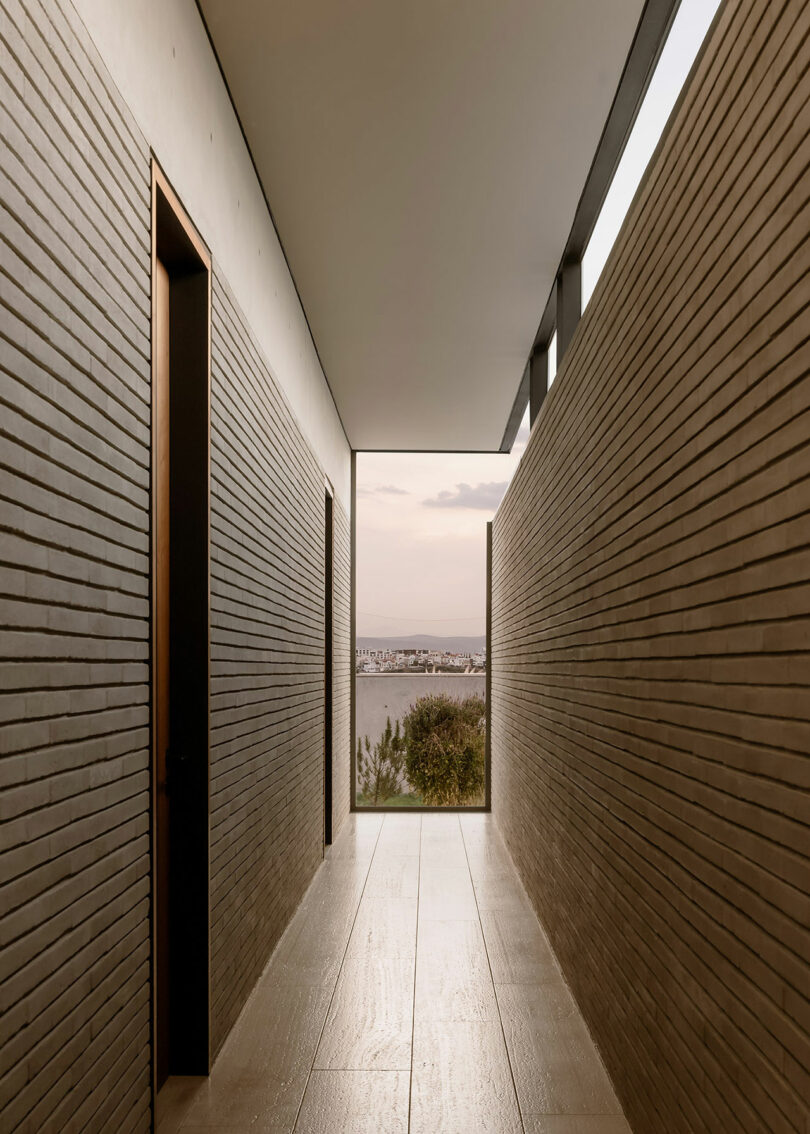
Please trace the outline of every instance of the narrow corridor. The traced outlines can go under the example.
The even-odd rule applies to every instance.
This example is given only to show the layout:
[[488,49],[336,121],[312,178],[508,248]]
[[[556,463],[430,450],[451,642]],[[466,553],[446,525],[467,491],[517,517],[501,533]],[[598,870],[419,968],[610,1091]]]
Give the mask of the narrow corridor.
[[325,860],[208,1078],[171,1078],[158,1100],[158,1134],[341,1134],[472,1134],[483,1131],[501,1134],[630,1134],[617,1099],[497,831],[487,814],[353,814]]

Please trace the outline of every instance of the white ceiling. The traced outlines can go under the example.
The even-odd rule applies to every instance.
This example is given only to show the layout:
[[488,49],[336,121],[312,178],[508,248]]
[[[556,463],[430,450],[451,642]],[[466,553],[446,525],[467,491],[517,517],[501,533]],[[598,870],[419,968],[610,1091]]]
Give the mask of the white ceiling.
[[349,442],[356,449],[494,450],[498,447],[643,6],[641,0],[266,0],[200,0],[279,230]]

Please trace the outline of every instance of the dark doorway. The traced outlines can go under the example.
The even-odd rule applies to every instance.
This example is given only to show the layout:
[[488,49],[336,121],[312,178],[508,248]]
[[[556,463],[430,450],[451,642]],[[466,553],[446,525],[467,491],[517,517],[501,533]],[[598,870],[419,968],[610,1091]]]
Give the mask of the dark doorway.
[[333,738],[333,562],[334,555],[333,510],[333,497],[326,489],[324,514],[325,530],[324,627],[325,688],[324,697],[324,845],[331,845],[332,839],[333,783],[332,784],[333,762],[332,742]]
[[170,1074],[204,1074],[209,1070],[209,837],[209,487],[210,257],[161,172],[153,165],[152,546],[152,806],[153,1032],[156,1091]]

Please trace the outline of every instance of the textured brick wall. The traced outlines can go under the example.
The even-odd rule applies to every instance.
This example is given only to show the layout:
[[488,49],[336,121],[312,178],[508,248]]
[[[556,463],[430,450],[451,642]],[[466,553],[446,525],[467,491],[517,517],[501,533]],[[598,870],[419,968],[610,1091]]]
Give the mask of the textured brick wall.
[[[144,1131],[149,1127],[149,731],[150,153],[68,0],[0,0],[0,519],[0,1128],[4,1131]],[[213,1037],[219,1047],[321,857],[323,700],[323,475],[215,268],[212,340],[212,675],[211,802]],[[335,694],[336,821],[348,809],[348,667]],[[336,651],[347,635],[348,524],[336,508]]]
[[333,619],[333,838],[349,813],[351,802],[351,778],[350,763],[351,739],[351,557],[350,517],[337,498],[334,503],[334,584]]
[[0,1126],[4,1131],[145,1130],[149,1122],[148,569],[150,382],[149,269],[149,149],[98,67],[80,24],[54,2],[41,7],[4,0],[0,8],[0,242],[0,722]]
[[[228,291],[215,272],[212,329],[212,748],[211,752],[213,1048],[219,1049],[322,857],[323,730],[324,724],[324,475],[298,429]],[[348,808],[349,744],[346,734],[349,669],[334,694],[335,834]],[[340,505],[335,507],[335,662],[346,667],[344,594],[348,593],[348,528]]]
[[523,461],[494,522],[493,579],[493,803],[495,814],[638,1134],[806,1132],[810,1128],[809,949],[810,623],[810,320],[810,101],[810,6],[797,0],[729,0],[539,416]]

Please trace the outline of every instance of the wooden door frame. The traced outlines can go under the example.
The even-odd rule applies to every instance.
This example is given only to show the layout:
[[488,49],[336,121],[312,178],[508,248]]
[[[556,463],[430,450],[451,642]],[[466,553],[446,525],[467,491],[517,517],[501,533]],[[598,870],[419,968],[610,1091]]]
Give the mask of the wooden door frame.
[[[207,420],[206,486],[207,510],[205,535],[206,553],[206,578],[208,618],[206,632],[208,643],[206,663],[208,697],[204,710],[206,738],[210,738],[210,495],[211,473],[210,442],[211,372],[211,258],[210,253],[153,154],[151,160],[151,406],[150,451],[150,680],[149,688],[150,728],[150,1022],[152,1109],[153,1129],[156,1123],[156,949],[157,928],[155,915],[156,835],[157,765],[154,666],[157,632],[155,570],[157,559],[156,503],[157,479],[155,472],[155,429],[157,409],[157,384],[155,378],[157,366],[157,292],[155,281],[160,242],[162,238],[160,216],[170,215],[179,235],[199,262],[199,270],[207,272],[207,328],[205,348],[205,412]],[[210,1070],[210,842],[204,864],[206,901],[207,905],[206,970],[209,987],[205,989],[206,1047],[205,1065],[195,1069],[195,1073],[204,1074]],[[209,782],[208,795],[210,800],[210,757],[206,762],[206,773]],[[207,830],[211,821],[207,810],[205,820]]]

